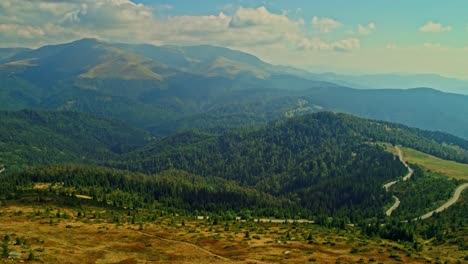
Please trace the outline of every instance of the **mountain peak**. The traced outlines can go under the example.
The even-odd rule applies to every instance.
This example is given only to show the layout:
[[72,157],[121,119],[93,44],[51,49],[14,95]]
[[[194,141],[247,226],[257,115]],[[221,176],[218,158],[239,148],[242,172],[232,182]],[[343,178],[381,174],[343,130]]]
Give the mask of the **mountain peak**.
[[83,39],[76,40],[69,43],[70,44],[74,43],[91,44],[102,43],[102,41],[96,38],[81,38]]

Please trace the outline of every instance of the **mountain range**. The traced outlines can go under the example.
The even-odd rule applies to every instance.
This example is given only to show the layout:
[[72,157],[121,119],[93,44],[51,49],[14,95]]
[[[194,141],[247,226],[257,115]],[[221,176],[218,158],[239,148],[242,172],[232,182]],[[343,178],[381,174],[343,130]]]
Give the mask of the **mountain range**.
[[312,74],[307,72],[300,74],[303,78],[317,79],[359,89],[401,89],[424,88],[432,88],[443,92],[450,93],[468,95],[468,81],[454,78],[450,78],[434,74],[377,74],[355,75],[350,75],[331,73]]
[[[84,39],[70,43],[43,47],[35,50],[12,50],[5,52],[0,67],[0,121],[0,165],[2,169],[0,195],[6,197],[42,182],[57,183],[94,199],[100,205],[127,208],[162,208],[175,212],[196,210],[246,215],[305,218],[321,221],[329,216],[345,219],[342,223],[353,223],[366,219],[385,219],[384,208],[392,203],[392,193],[381,187],[407,174],[407,167],[388,149],[393,145],[399,145],[451,162],[468,163],[468,96],[427,88],[407,89],[357,89],[324,80],[298,69],[268,64],[251,55],[234,50],[210,46],[178,47],[109,43],[92,39]],[[421,177],[430,173],[414,166]]]
[[225,48],[209,46],[162,46],[110,43],[92,39],[83,39],[69,43],[42,47],[34,50],[24,49],[3,50],[0,62],[0,92],[1,110],[41,109],[78,111],[119,120],[149,131],[158,136],[166,136],[182,130],[197,129],[208,131],[219,131],[240,126],[264,124],[272,120],[325,110],[352,114],[364,117],[394,122],[435,131],[444,131],[468,139],[468,97],[464,95],[444,93],[430,88],[408,89],[356,89],[345,86],[339,77],[327,78],[289,67],[271,65],[249,54]]

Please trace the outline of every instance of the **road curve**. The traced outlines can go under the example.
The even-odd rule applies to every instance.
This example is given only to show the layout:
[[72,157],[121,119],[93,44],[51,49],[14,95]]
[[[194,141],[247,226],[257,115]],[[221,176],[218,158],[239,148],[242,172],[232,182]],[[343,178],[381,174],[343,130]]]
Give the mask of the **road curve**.
[[403,181],[406,181],[410,179],[414,172],[412,168],[407,164],[403,157],[403,154],[401,150],[398,146],[395,146],[396,149],[398,153],[398,156],[400,160],[408,170],[408,174],[407,175],[403,177]]
[[419,217],[414,219],[415,220],[419,220],[419,219],[423,220],[432,217],[434,213],[439,213],[443,211],[453,205],[458,201],[460,197],[462,192],[467,188],[468,188],[468,183],[464,183],[464,184],[458,186],[455,191],[451,199],[449,200],[444,204],[438,208]]
[[389,188],[398,182],[399,181],[394,181],[387,183],[382,186],[388,191]]
[[[403,157],[403,154],[401,150],[398,146],[395,146],[396,150],[397,150],[399,159],[404,165],[408,170],[408,173],[404,176],[402,180],[406,181],[410,179],[414,172],[412,168],[407,164]],[[400,202],[399,198],[393,195],[393,197],[395,201],[394,204],[384,213],[388,216],[391,216],[392,212],[398,208],[400,204]],[[398,180],[394,181],[392,181],[383,185],[387,192],[389,188],[398,182],[400,181]]]
[[400,202],[399,198],[393,195],[393,197],[395,201],[393,205],[386,211],[386,215],[388,216],[391,216],[392,212],[399,207],[400,203]]
[[[454,193],[450,200],[449,200],[444,204],[438,208],[419,217],[412,219],[415,220],[423,220],[432,217],[434,213],[439,213],[443,211],[453,205],[458,201],[460,197],[462,192],[468,187],[468,183],[463,183],[465,184],[460,185],[456,188]],[[407,164],[403,157],[403,154],[401,150],[398,146],[395,146],[396,150],[397,150],[399,159],[405,166],[408,170],[408,174],[403,177],[402,181],[406,181],[410,179],[414,172],[412,168]],[[397,209],[400,204],[400,200],[394,195],[395,202],[386,212],[386,216],[391,216],[392,212]],[[392,181],[384,185],[384,187],[388,192],[388,188],[400,181]]]

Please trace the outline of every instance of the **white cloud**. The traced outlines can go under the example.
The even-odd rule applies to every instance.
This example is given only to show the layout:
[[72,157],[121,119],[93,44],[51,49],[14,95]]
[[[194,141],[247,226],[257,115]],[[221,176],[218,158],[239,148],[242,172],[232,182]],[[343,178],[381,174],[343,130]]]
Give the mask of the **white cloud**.
[[23,26],[15,24],[0,24],[0,35],[5,36],[11,36],[15,35],[25,39],[33,39],[37,37],[41,37],[45,35],[44,31],[40,28],[31,26]]
[[[104,40],[135,43],[170,44],[188,45],[201,44],[208,44],[225,46],[247,51],[251,51],[256,47],[269,47],[284,53],[296,50],[346,51],[360,48],[360,43],[358,39],[342,39],[331,40],[311,39],[308,34],[303,20],[291,18],[285,13],[277,13],[271,12],[264,7],[252,8],[239,7],[229,14],[222,12],[215,15],[193,16],[186,15],[170,16],[158,16],[161,6],[152,7],[141,4],[136,4],[129,0],[66,0],[59,2],[44,0],[40,1],[20,0],[0,0],[0,37],[2,46],[37,46],[48,44],[64,42],[86,37],[96,37]],[[316,19],[315,24],[324,32],[328,32],[340,25],[337,21],[327,18]]]
[[[468,58],[468,48],[447,47],[436,43],[416,44],[410,47],[404,46],[404,42],[378,47],[361,48],[361,33],[374,33],[377,27],[371,23],[361,25],[363,30],[359,30],[359,24],[350,37],[344,31],[341,38],[338,34],[314,34],[311,30],[311,26],[322,32],[331,32],[341,26],[338,21],[323,23],[324,18],[315,18],[316,24],[305,23],[297,13],[275,13],[264,7],[254,8],[242,8],[235,6],[229,10],[210,15],[197,16],[193,15],[171,15],[170,7],[152,6],[134,3],[128,0],[0,0],[0,46],[21,46],[36,47],[48,44],[62,43],[86,37],[99,38],[103,40],[133,43],[170,44],[183,45],[208,44],[224,46],[252,53],[267,61],[277,64],[287,64],[299,66],[319,65],[321,69],[337,69],[361,71],[380,71],[435,72],[441,74],[465,77]],[[451,27],[433,23],[425,31],[450,31]]]
[[353,38],[349,39],[346,39],[333,42],[326,42],[319,39],[303,39],[303,40],[299,42],[299,48],[303,49],[304,50],[325,50],[344,51],[348,51],[361,48],[360,47],[360,40],[358,39]]
[[315,16],[312,19],[312,25],[319,28],[320,31],[324,33],[329,33],[341,26],[341,23],[331,18],[326,17],[322,18],[317,18],[319,17]]
[[426,33],[431,32],[438,33],[443,32],[447,32],[452,31],[452,27],[450,26],[445,26],[439,23],[435,23],[431,21],[430,21],[427,23],[419,29],[422,32]]
[[285,13],[281,14],[277,14],[271,13],[264,7],[260,7],[256,9],[250,8],[246,8],[240,7],[235,13],[232,17],[229,26],[234,28],[238,28],[256,26],[281,26],[281,28],[292,26],[296,26],[297,22],[291,20],[287,17]]
[[358,27],[358,33],[361,35],[368,35],[374,32],[377,28],[375,24],[375,23],[372,22],[367,25],[363,25],[359,24]]
[[136,39],[135,34],[141,34],[144,28],[152,23],[152,8],[126,0],[65,0],[61,1],[39,0],[35,1],[23,0],[1,0],[0,5],[0,23],[2,30],[0,36],[2,46],[36,46],[73,40],[85,37],[99,37],[105,39]]

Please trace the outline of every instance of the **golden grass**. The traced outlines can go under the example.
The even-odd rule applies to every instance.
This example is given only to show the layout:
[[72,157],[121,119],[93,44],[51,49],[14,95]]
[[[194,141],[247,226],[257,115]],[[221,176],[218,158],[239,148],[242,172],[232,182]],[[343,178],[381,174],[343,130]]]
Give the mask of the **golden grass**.
[[[275,224],[231,223],[228,231],[223,225],[211,226],[203,220],[187,220],[183,227],[177,219],[175,224],[169,219],[159,219],[157,223],[147,224],[140,231],[138,225],[125,224],[118,226],[114,224],[91,221],[85,222],[76,218],[77,212],[66,208],[52,208],[52,216],[58,210],[71,216],[69,219],[52,219],[52,225],[48,217],[32,216],[34,211],[41,210],[40,206],[10,205],[0,208],[0,236],[9,233],[13,241],[17,236],[25,240],[31,249],[35,250],[39,262],[46,263],[312,263],[334,263],[338,260],[344,263],[356,263],[361,259],[366,263],[373,259],[378,263],[402,263],[390,257],[391,253],[398,255],[404,263],[426,263],[427,257],[417,254],[407,255],[407,250],[401,245],[388,241],[373,241],[351,232],[332,230],[313,225],[299,225],[294,229],[291,225]],[[11,245],[12,250],[23,251],[23,258],[27,257],[29,249]],[[313,235],[313,243],[308,243],[304,237],[310,231]],[[250,229],[250,237],[246,239],[245,234],[246,229]],[[286,232],[290,232],[290,240],[285,239]],[[0,263],[11,263],[3,258]],[[351,253],[354,248],[357,252]]]
[[35,59],[27,59],[23,60],[19,60],[10,62],[3,64],[6,66],[36,66],[36,64],[34,62],[37,60]]
[[51,187],[51,184],[49,183],[35,183],[33,188],[37,190],[43,190],[47,189]]
[[213,63],[207,72],[209,76],[214,75],[218,75],[214,73],[219,70],[223,70],[227,73],[231,75],[236,75],[242,73],[249,73],[253,74],[256,78],[265,79],[271,75],[267,72],[251,66],[252,65],[245,64],[225,58],[226,57],[218,57]]
[[93,67],[87,72],[80,75],[80,77],[85,78],[117,79],[128,80],[155,80],[159,81],[163,80],[163,76],[153,71],[152,68],[155,64],[148,61],[144,57],[126,53],[114,48],[108,49],[109,53],[105,58],[104,62]]
[[156,80],[160,81],[164,78],[162,76],[152,71],[149,67],[145,65],[140,62],[135,62],[131,63],[126,60],[115,59],[113,60],[107,61],[92,68],[87,72],[81,75],[80,77],[85,78],[121,79],[128,80]]
[[81,199],[92,200],[93,198],[93,197],[85,195],[76,194],[75,197]]
[[[118,226],[110,224],[88,224],[80,222],[75,219],[61,220],[52,224],[48,220],[32,219],[26,214],[33,212],[34,208],[12,206],[2,210],[3,215],[0,222],[0,235],[9,234],[12,238],[19,237],[27,242],[36,253],[37,259],[44,263],[149,263],[169,261],[183,263],[221,263],[217,258],[186,245],[174,242],[170,243],[151,236],[144,236],[136,231],[137,227],[127,226]],[[23,257],[28,256],[28,251],[19,246],[10,245],[11,250],[23,251]],[[62,213],[74,214],[74,212],[61,208]],[[16,214],[21,210],[23,214]],[[4,259],[4,263],[11,263]]]

